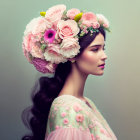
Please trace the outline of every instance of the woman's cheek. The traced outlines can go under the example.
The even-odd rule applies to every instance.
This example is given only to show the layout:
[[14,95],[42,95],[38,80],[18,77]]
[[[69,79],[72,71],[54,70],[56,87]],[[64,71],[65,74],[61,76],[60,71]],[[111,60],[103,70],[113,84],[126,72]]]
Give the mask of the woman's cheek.
[[86,52],[88,53],[84,53],[83,56],[84,61],[86,61],[86,63],[92,64],[96,63],[96,56],[97,55],[93,54],[93,52]]

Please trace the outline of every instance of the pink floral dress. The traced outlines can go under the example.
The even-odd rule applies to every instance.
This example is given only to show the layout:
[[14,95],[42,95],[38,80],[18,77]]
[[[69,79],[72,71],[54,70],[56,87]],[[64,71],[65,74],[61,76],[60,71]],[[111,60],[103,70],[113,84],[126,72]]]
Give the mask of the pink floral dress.
[[116,136],[115,135],[109,126],[107,122],[103,117],[94,104],[90,99],[84,96],[85,99],[87,100],[91,107],[88,105],[82,100],[72,95],[61,95],[54,99],[51,106],[48,118],[46,131],[45,140],[117,140]]

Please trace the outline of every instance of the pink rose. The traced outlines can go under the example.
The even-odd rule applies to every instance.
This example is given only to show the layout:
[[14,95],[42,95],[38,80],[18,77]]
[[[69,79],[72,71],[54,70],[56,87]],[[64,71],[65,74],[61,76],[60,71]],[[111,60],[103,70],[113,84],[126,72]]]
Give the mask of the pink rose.
[[55,37],[54,43],[57,43],[55,44],[59,43],[59,45],[62,41],[62,40],[59,36],[58,32],[56,32]]
[[83,22],[81,23],[85,25],[88,27],[92,26],[93,24],[94,22],[94,24],[97,23],[97,18],[95,14],[91,12],[87,12],[83,14],[81,19],[79,20]]
[[66,10],[66,6],[62,4],[58,5],[56,5],[48,9],[46,12],[45,19],[46,17],[47,21],[51,22],[53,24],[54,28],[55,29],[59,20],[60,20],[62,16],[64,11]]
[[101,14],[96,14],[97,16],[98,22],[104,26],[105,28],[109,28],[109,21]]
[[106,29],[107,27],[108,29],[109,25],[104,23],[103,25]]
[[76,121],[78,122],[82,122],[84,120],[84,116],[81,114],[77,114],[76,117]]
[[31,34],[26,34],[28,35],[24,36],[23,41],[23,43],[25,47],[24,47],[29,53],[32,49],[32,46],[36,45],[35,44],[35,40],[36,42],[35,37],[34,35],[30,33]]
[[24,35],[26,35],[30,33],[35,34],[37,34],[44,31],[45,30],[51,27],[53,25],[44,18],[42,17],[38,17],[33,19],[27,24],[25,31],[24,30]]
[[64,58],[60,52],[60,45],[59,44],[55,44],[51,43],[53,44],[48,44],[48,46],[46,50],[45,51],[44,55],[46,60],[51,62],[52,63],[60,64],[58,63],[62,62],[66,62],[67,60],[68,59]]
[[82,108],[79,104],[75,104],[73,107],[76,112],[78,112],[82,110]]
[[36,45],[35,44],[32,48],[31,52],[32,56],[38,58],[45,59],[43,55],[42,51],[40,47]]
[[64,39],[66,37],[72,37],[78,34],[80,30],[76,21],[72,20],[68,20],[64,21],[65,20],[60,20],[57,25],[59,36],[60,38]]
[[64,57],[68,58],[72,58],[80,52],[80,50],[79,52],[80,46],[77,40],[78,39],[72,38],[66,38],[62,41],[61,46],[60,52]]
[[78,9],[73,8],[69,10],[68,9],[66,16],[67,14],[67,17],[71,18],[69,19],[74,19],[75,16],[80,13],[80,10]]
[[64,124],[68,124],[69,122],[69,121],[66,117],[63,121]]
[[96,29],[100,27],[100,24],[97,22],[93,22],[92,25],[93,28]]
[[64,117],[68,114],[66,112],[62,112],[61,115],[63,117]]

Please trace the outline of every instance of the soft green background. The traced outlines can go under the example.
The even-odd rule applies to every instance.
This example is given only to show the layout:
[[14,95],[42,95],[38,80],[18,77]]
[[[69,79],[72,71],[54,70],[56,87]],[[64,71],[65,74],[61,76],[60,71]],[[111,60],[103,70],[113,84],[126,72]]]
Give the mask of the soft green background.
[[86,83],[85,91],[85,95],[91,98],[102,113],[119,140],[136,140],[140,139],[140,67],[140,4],[140,0],[135,0],[131,1],[125,0],[12,0],[10,1],[6,0],[0,2],[0,49],[0,87],[1,91],[0,104],[0,140],[20,140],[22,135],[29,131],[24,126],[21,120],[21,113],[24,108],[32,104],[30,100],[30,93],[36,79],[42,76],[32,65],[28,63],[23,54],[21,45],[23,33],[26,25],[32,18],[40,16],[39,12],[48,8],[56,4],[66,4],[67,9],[73,8],[86,9],[95,13],[101,13],[105,15],[110,22],[112,33],[107,33],[106,49],[106,53],[108,57],[103,76],[89,76]]

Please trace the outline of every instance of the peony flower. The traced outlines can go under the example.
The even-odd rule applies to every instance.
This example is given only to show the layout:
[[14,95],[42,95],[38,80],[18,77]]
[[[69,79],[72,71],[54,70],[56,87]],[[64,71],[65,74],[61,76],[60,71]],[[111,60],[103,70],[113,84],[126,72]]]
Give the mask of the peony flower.
[[41,32],[44,32],[46,29],[51,28],[52,24],[45,19],[46,18],[40,17],[39,17],[32,19],[27,25],[25,31],[24,30],[24,35],[26,35],[30,33],[35,34],[37,34]]
[[78,112],[82,110],[82,108],[79,104],[75,104],[73,107],[76,112]]
[[74,19],[75,16],[80,13],[80,10],[75,8],[71,8],[73,9],[68,10],[66,16],[67,14],[67,17],[71,18],[69,19]]
[[51,29],[49,29],[45,31],[44,36],[44,40],[50,42],[48,43],[52,43],[54,41],[55,37],[56,31]]
[[77,40],[78,39],[72,38],[66,38],[62,41],[61,46],[60,52],[64,57],[68,58],[72,58],[80,52],[79,49],[80,51],[80,46]]
[[98,23],[97,18],[95,14],[91,12],[87,12],[83,14],[81,19],[79,20],[82,21],[82,24],[87,26],[88,27],[92,26],[93,24],[95,26],[96,24],[96,27]]
[[59,36],[60,38],[64,39],[66,37],[72,37],[78,34],[80,30],[76,21],[72,20],[68,20],[64,21],[65,20],[60,20],[57,25]]
[[109,21],[101,14],[96,14],[97,16],[98,22],[106,28],[109,28]]
[[30,33],[30,34],[27,35],[23,37],[23,41],[24,47],[29,53],[32,49],[32,46],[36,45],[35,44],[35,36],[34,35]]
[[46,49],[44,54],[45,58],[47,61],[51,61],[51,63],[54,63],[59,64],[61,62],[66,62],[67,60],[68,59],[64,58],[60,52],[60,45],[58,44],[48,44],[48,45],[47,49]]
[[32,61],[33,64],[38,71],[44,73],[54,73],[56,66],[55,64],[52,64],[46,61],[39,58],[34,58]]
[[66,112],[62,112],[61,115],[63,117],[64,117],[68,114]]
[[50,8],[46,11],[46,15],[45,16],[46,20],[52,23],[54,28],[55,29],[59,20],[60,20],[62,16],[64,11],[66,10],[66,6],[62,4],[58,5],[56,5]]
[[69,121],[66,117],[63,121],[64,124],[68,124],[69,122]]
[[42,51],[40,47],[36,45],[34,45],[33,47],[32,45],[32,49],[31,52],[32,56],[38,58],[45,59],[43,55]]
[[55,36],[54,45],[55,43],[58,44],[56,43],[60,44],[62,41],[62,40],[59,36],[58,32],[56,32]]
[[78,122],[82,122],[84,120],[84,116],[81,114],[77,114],[76,117],[76,121]]

